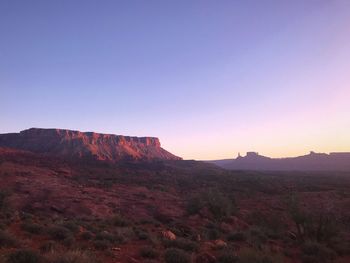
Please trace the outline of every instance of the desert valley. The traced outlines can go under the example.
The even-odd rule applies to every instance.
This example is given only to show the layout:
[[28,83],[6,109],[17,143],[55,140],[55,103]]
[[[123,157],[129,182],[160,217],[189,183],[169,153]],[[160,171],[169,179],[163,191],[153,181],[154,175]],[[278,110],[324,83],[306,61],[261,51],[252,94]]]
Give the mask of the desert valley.
[[39,262],[68,263],[113,262],[220,263],[336,262],[343,263],[350,261],[350,171],[302,171],[226,170],[212,163],[184,160],[162,149],[158,139],[130,137],[54,129],[29,129],[16,134],[0,134],[0,207],[1,211],[0,232],[0,250],[1,260],[12,263],[23,262],[34,263]]

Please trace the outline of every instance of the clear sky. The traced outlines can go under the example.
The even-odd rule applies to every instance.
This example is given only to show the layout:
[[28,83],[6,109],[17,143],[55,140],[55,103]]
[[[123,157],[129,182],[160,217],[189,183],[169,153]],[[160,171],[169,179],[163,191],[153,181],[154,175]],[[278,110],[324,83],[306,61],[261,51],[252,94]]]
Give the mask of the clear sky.
[[334,151],[350,151],[350,0],[202,0],[198,1],[184,0],[135,1],[81,0],[40,1],[36,0],[0,0],[0,132],[16,132],[30,127],[63,128],[129,135],[159,137],[164,148],[187,159],[210,159],[229,158],[246,151],[254,151],[271,156],[292,156],[306,153],[310,150],[325,152]]

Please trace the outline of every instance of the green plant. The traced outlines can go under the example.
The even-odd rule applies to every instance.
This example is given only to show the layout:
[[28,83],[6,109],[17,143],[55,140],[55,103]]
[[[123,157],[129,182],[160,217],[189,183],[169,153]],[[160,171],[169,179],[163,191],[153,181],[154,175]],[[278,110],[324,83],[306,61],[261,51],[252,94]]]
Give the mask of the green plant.
[[108,249],[111,245],[111,242],[107,240],[96,240],[93,242],[95,249],[100,250],[104,250]]
[[58,252],[51,253],[48,257],[48,262],[53,263],[96,263],[96,260],[94,255],[85,251],[78,250],[74,250],[72,251],[68,251],[64,253]]
[[154,248],[150,247],[144,247],[140,249],[140,255],[144,258],[148,258],[153,259],[158,257],[158,253]]
[[125,227],[129,225],[129,223],[125,218],[120,215],[116,215],[111,219],[112,225],[119,227]]
[[269,254],[263,251],[249,248],[247,248],[241,250],[238,257],[239,259],[238,263],[282,263],[284,262],[283,257],[282,255],[276,254]]
[[230,241],[245,241],[247,237],[246,237],[245,233],[241,232],[234,232],[229,234],[228,233],[227,240]]
[[0,230],[0,248],[3,247],[11,247],[16,246],[18,242],[16,238],[11,234],[8,232]]
[[42,262],[42,259],[40,255],[36,252],[32,250],[16,250],[18,251],[11,252],[7,257],[6,263],[38,263]]
[[182,238],[178,238],[174,240],[164,240],[163,244],[164,242],[165,247],[170,248],[170,247],[177,248],[187,251],[194,251],[198,250],[198,244],[190,240],[189,240]]
[[171,249],[167,249],[164,254],[164,259],[166,263],[190,263],[190,258],[188,254],[181,250],[173,248],[169,248]]
[[42,226],[39,226],[41,225],[28,221],[30,222],[26,222],[21,225],[21,228],[25,231],[31,234],[39,234],[43,232],[43,230]]
[[218,256],[217,261],[219,263],[237,263],[238,261],[238,257],[235,255],[230,251],[224,251]]
[[66,228],[62,226],[51,226],[48,230],[48,232],[51,238],[55,240],[61,240],[61,241],[66,239],[72,236],[72,233]]
[[308,241],[303,244],[302,248],[303,256],[302,258],[304,263],[316,263],[314,262],[324,263],[329,262],[335,258],[335,252],[324,245],[317,242],[312,241]]

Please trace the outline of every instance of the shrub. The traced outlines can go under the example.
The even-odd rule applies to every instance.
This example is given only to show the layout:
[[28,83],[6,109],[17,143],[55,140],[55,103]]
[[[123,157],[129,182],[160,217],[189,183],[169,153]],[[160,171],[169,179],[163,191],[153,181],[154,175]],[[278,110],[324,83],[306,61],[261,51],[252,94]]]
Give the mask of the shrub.
[[238,262],[238,257],[233,254],[233,253],[229,251],[225,251],[221,253],[218,257],[217,262],[220,263],[234,263]]
[[229,216],[235,213],[237,208],[236,207],[235,200],[225,195],[220,192],[214,190],[209,192],[203,193],[190,199],[187,203],[186,209],[189,214],[194,214],[200,212],[200,210],[206,207],[216,219],[221,219],[227,216]]
[[56,248],[56,243],[52,241],[49,241],[47,242],[42,245],[41,244],[40,251],[44,253],[53,252]]
[[121,235],[117,234],[113,234],[108,232],[99,232],[101,233],[97,233],[95,237],[95,240],[105,240],[110,242],[111,243],[121,243],[125,240],[124,239]]
[[190,258],[188,254],[181,250],[173,248],[169,248],[171,249],[167,249],[164,254],[164,259],[166,263],[190,263]]
[[49,255],[48,260],[51,263],[96,263],[96,259],[95,259],[94,255],[84,251],[77,250],[75,251],[68,251],[62,254],[57,252],[53,253]]
[[91,232],[87,231],[83,232],[81,235],[82,239],[87,240],[91,240],[93,236]]
[[72,236],[72,233],[66,228],[62,226],[53,226],[48,229],[48,232],[51,238],[55,240],[59,240],[61,241],[66,239]]
[[303,258],[303,262],[306,263],[313,263],[317,262],[324,263],[329,262],[335,257],[335,253],[334,251],[319,243],[310,241],[308,241],[302,246]]
[[65,222],[64,222],[60,225],[63,227],[64,227],[73,233],[77,233],[79,230],[79,226],[76,222],[72,221],[67,221]]
[[[11,211],[9,211],[10,209],[10,205],[8,201],[8,196],[9,198],[10,194],[8,191],[0,190],[0,211],[4,213],[6,212],[7,213]],[[1,217],[1,213],[0,215]]]
[[164,243],[165,247],[169,248],[169,247],[182,249],[183,250],[190,251],[194,251],[198,250],[198,244],[190,240],[189,240],[182,238],[178,238],[174,240],[164,240]]
[[141,248],[140,253],[140,255],[144,258],[148,258],[153,259],[158,257],[158,252],[154,249],[150,247],[143,247],[145,248]]
[[3,247],[11,247],[16,246],[18,242],[16,238],[11,234],[5,231],[1,231],[0,229],[0,248]]
[[31,234],[38,234],[42,233],[43,229],[40,225],[35,223],[30,222],[27,222],[23,223],[21,227],[22,229],[23,230]]
[[9,254],[7,257],[6,263],[38,263],[42,262],[42,259],[40,255],[36,252],[32,250],[18,250]]
[[227,237],[227,240],[230,241],[245,241],[246,239],[246,235],[242,232],[232,232],[234,233],[230,233]]
[[253,249],[248,248],[240,251],[239,258],[239,263],[283,263],[284,261],[282,256],[278,254],[273,255],[267,254],[262,251],[258,251]]
[[111,245],[111,242],[107,240],[95,240],[93,243],[95,248],[98,250],[104,250],[108,249]]
[[125,218],[120,215],[115,215],[111,220],[111,221],[114,226],[121,227],[125,227],[129,225],[129,223]]

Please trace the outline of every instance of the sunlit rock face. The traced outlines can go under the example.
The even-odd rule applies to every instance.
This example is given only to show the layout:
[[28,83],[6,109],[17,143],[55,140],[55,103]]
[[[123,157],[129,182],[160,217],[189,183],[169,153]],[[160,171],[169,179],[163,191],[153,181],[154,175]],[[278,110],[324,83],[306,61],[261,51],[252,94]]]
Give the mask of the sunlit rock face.
[[152,137],[136,137],[108,134],[103,134],[91,132],[84,132],[61,129],[50,129],[32,128],[16,133],[0,134],[0,147],[14,148],[39,153],[71,157],[86,157],[114,162],[124,160],[177,160],[181,159],[162,148],[158,138]]

